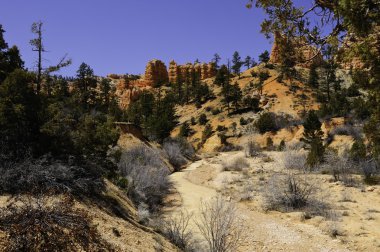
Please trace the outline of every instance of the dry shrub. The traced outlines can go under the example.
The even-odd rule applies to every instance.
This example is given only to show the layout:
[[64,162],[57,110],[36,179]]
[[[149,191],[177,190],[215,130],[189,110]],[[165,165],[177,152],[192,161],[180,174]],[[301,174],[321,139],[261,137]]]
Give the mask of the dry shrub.
[[253,141],[252,140],[248,142],[246,148],[246,152],[245,150],[246,157],[256,157],[260,155],[261,151],[261,149],[259,145]]
[[241,194],[240,200],[243,201],[248,201],[253,199],[254,191],[254,186],[252,182],[247,183],[249,184],[244,185],[240,194]]
[[265,211],[272,210],[285,212],[297,210],[303,210],[307,216],[317,216],[315,215],[323,216],[330,219],[334,214],[330,210],[329,204],[326,203],[324,199],[317,198],[316,193],[316,187],[306,181],[306,177],[302,178],[292,174],[287,175],[275,175],[270,179],[263,196],[264,196],[264,202],[263,207]]
[[301,209],[307,206],[308,203],[311,196],[314,192],[314,187],[308,183],[307,183],[305,179],[301,179],[293,175],[281,176],[283,175],[274,175],[270,181],[266,191],[264,195],[265,198],[264,207],[267,210],[272,210],[287,211],[295,209]]
[[287,149],[282,153],[281,160],[284,166],[284,168],[289,169],[294,169],[302,171],[304,171],[306,166],[307,154],[305,151],[301,150],[295,150]]
[[232,203],[224,201],[221,197],[217,197],[208,202],[202,202],[200,212],[200,216],[196,222],[201,234],[206,241],[208,246],[208,251],[214,252],[229,251],[236,251],[244,243],[245,237],[245,228],[242,220],[237,212],[236,206]]
[[156,151],[143,145],[140,145],[126,151],[122,154],[119,166],[120,173],[128,179],[127,191],[128,195],[136,205],[143,203],[147,205],[150,211],[154,212],[159,210],[163,203],[163,200],[170,192],[172,185],[169,179],[170,171],[161,158],[160,154]]
[[165,142],[163,146],[163,148],[167,154],[168,155],[168,159],[171,165],[173,165],[174,169],[177,171],[181,170],[182,167],[187,164],[187,160],[182,154],[179,145],[173,142]]
[[334,179],[334,181],[341,181],[347,186],[354,186],[355,184],[354,178],[353,178],[352,174],[357,168],[356,164],[351,160],[347,157],[343,156],[339,156],[335,151],[330,150],[329,149],[325,155],[325,161],[322,166],[323,169],[329,171],[332,175]]
[[190,214],[186,211],[181,211],[176,217],[172,217],[165,220],[161,224],[159,228],[166,238],[167,238],[174,244],[183,251],[187,252],[192,251],[199,251],[197,248],[197,241],[194,239],[193,234],[188,227],[192,217],[192,214]]
[[375,175],[378,174],[378,169],[377,164],[375,160],[372,159],[370,160],[363,161],[359,163],[359,167],[361,168],[362,173],[364,177],[364,182],[368,184],[376,184],[379,182],[375,179]]
[[35,198],[28,195],[27,197],[16,201],[7,207],[0,209],[0,229],[7,234],[5,251],[104,251],[113,251],[112,247],[101,239],[96,229],[91,223],[91,219],[87,213],[82,210],[72,208],[74,203],[72,198],[68,196],[49,204],[46,198],[40,197]]
[[359,128],[352,127],[354,126],[347,124],[343,124],[345,125],[341,125],[332,129],[329,133],[330,136],[341,135],[351,136],[356,139],[360,138],[361,134],[361,132],[357,129]]
[[92,164],[82,164],[82,166],[66,164],[56,160],[42,159],[35,160],[31,158],[24,158],[23,161],[17,163],[11,162],[0,162],[0,192],[5,193],[17,194],[20,193],[34,193],[34,188],[38,192],[42,192],[69,193],[76,195],[82,195],[93,196],[101,193],[104,188],[104,182],[102,178],[102,169]]
[[237,157],[231,162],[223,163],[223,170],[226,171],[241,171],[245,168],[248,168],[249,166],[249,164],[247,160],[243,157]]

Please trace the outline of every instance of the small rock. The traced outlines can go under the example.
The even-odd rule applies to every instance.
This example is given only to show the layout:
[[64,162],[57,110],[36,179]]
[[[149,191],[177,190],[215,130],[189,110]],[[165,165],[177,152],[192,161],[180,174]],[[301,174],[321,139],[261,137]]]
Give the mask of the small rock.
[[368,187],[366,190],[366,191],[371,192],[372,192],[377,188],[373,187]]

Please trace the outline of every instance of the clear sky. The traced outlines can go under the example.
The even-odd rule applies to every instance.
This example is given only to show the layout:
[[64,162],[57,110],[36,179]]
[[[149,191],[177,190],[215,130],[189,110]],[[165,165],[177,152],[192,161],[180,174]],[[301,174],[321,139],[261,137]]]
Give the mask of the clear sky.
[[243,59],[246,55],[253,56],[257,61],[257,56],[265,50],[269,50],[272,42],[268,40],[260,33],[260,24],[264,17],[262,10],[245,8],[246,0],[66,0],[62,1],[46,0],[1,0],[0,23],[6,31],[5,38],[10,46],[16,44],[20,49],[27,68],[32,69],[37,56],[31,49],[29,41],[33,36],[30,29],[32,23],[41,20],[44,24],[44,41],[45,47],[49,52],[44,54],[44,66],[56,64],[63,55],[67,53],[74,63],[59,74],[74,75],[80,63],[85,62],[93,68],[96,75],[105,75],[109,73],[132,73],[136,74],[143,73],[147,62],[151,59],[162,59],[167,65],[172,58],[179,63],[194,62],[197,58],[201,61],[209,61],[215,53],[219,53],[224,61],[238,50]]

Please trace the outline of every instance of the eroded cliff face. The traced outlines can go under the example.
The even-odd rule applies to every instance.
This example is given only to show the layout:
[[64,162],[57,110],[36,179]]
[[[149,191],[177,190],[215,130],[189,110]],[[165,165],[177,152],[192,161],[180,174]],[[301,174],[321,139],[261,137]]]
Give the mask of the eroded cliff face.
[[178,65],[173,59],[170,63],[169,68],[169,82],[172,83],[177,83],[179,80],[183,82],[188,81],[192,82],[195,77],[199,80],[203,80],[205,79],[214,77],[216,75],[216,71],[215,64],[213,63],[195,63],[197,64],[188,63],[184,65]]
[[201,63],[194,64],[188,63],[184,65],[178,65],[175,61],[171,61],[168,69],[162,61],[158,60],[151,60],[147,64],[143,78],[135,80],[129,80],[127,76],[123,75],[109,74],[108,76],[114,84],[116,89],[115,94],[119,103],[119,106],[123,109],[127,108],[132,102],[137,100],[143,91],[158,87],[169,82],[174,84],[179,81],[183,82],[187,81],[192,82],[196,78],[202,80],[216,76],[216,69],[213,63]]
[[152,60],[150,61],[149,61],[146,67],[144,79],[148,86],[157,87],[169,81],[168,71],[165,64],[162,61],[158,60]]
[[134,101],[138,100],[139,96],[141,93],[146,87],[140,86],[136,84],[140,80],[130,81],[126,81],[126,79],[122,78],[113,79],[113,81],[116,81],[115,89],[115,93],[114,94],[116,97],[118,101],[119,106],[121,109],[125,109]]
[[[292,45],[295,49],[296,54],[295,56],[297,61],[297,65],[302,67],[309,68],[313,64],[321,65],[323,59],[322,54],[315,47],[311,46],[306,43],[305,39],[300,38],[296,38],[291,41]],[[274,35],[274,44],[273,44],[270,56],[270,63],[274,64],[281,63],[281,54],[280,52],[282,43],[285,43],[286,38],[278,33]]]

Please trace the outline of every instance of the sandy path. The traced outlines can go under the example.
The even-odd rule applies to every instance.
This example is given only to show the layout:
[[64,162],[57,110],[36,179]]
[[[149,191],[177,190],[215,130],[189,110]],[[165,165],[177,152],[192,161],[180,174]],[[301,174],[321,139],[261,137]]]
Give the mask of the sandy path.
[[[249,205],[244,203],[238,203],[239,216],[243,218],[246,225],[248,238],[245,244],[239,251],[335,251],[350,251],[337,240],[332,239],[328,236],[324,234],[317,228],[310,225],[299,223],[293,223],[290,219],[286,220],[286,215],[282,218],[268,214],[263,213],[249,207]],[[186,169],[181,172],[175,173],[171,175],[171,179],[181,198],[182,204],[168,213],[174,216],[184,209],[194,214],[193,218],[196,218],[199,213],[199,208],[202,201],[206,201],[218,195],[217,191],[212,188],[190,182],[189,179],[192,181],[198,181],[190,176],[196,176],[194,171],[200,167],[209,166],[216,168],[220,160],[231,158],[228,154],[224,153],[208,160],[204,159],[193,163]],[[189,227],[199,239],[199,235],[195,223],[191,221]]]
[[207,201],[216,196],[217,194],[216,190],[214,189],[192,183],[186,178],[190,172],[196,169],[200,166],[204,164],[204,160],[200,160],[191,164],[189,167],[181,172],[178,172],[171,175],[171,179],[174,183],[176,189],[180,195],[182,200],[182,208],[186,209],[187,211],[196,213],[199,209],[200,205],[202,201]]

